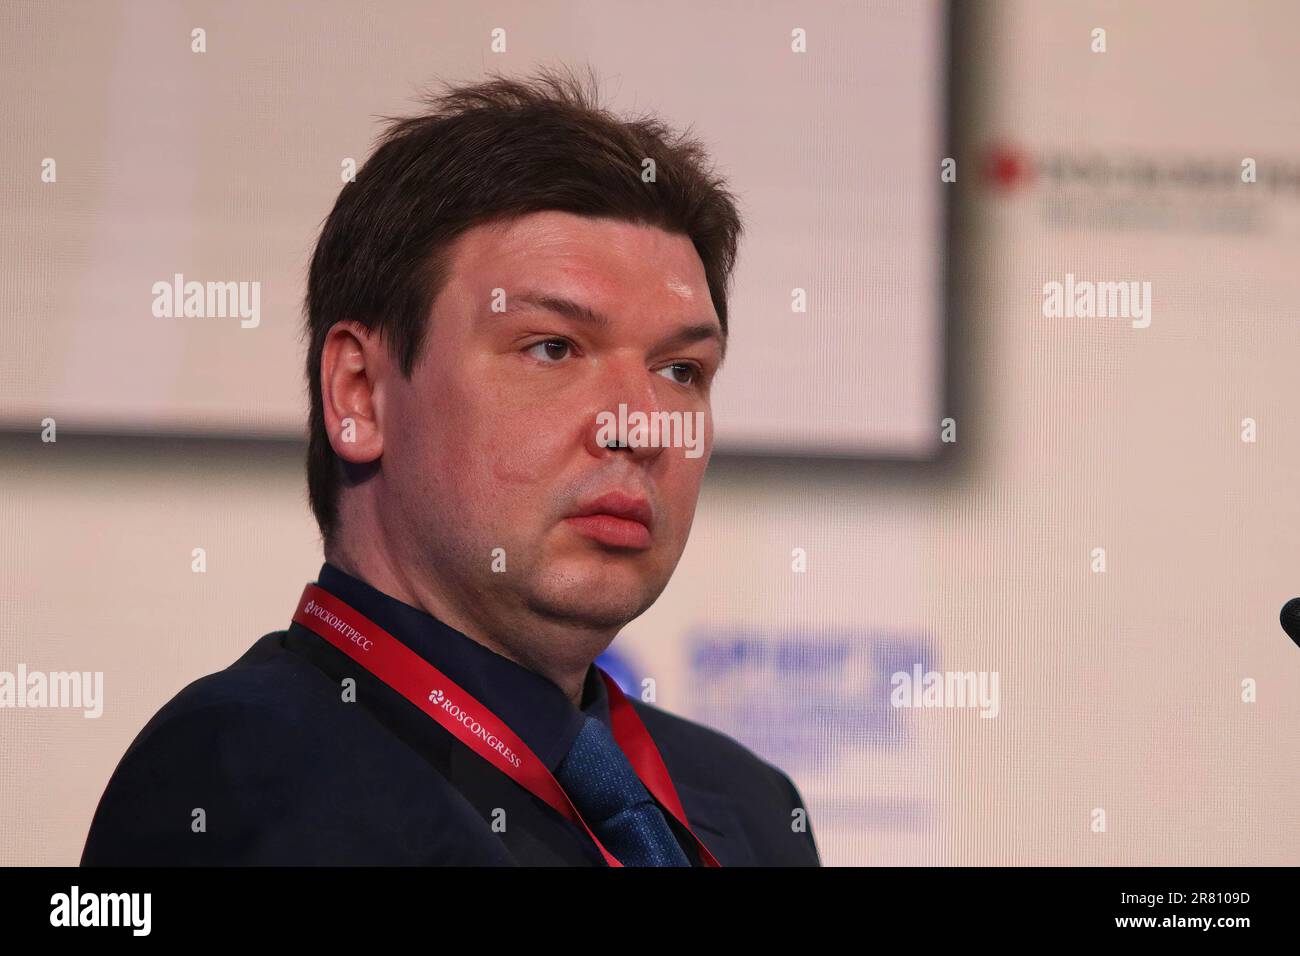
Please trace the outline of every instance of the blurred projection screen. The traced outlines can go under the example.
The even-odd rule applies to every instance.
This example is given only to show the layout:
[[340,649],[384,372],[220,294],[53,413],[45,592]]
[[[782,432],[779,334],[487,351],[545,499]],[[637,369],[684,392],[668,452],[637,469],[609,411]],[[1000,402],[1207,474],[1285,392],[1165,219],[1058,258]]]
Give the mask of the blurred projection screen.
[[[300,329],[307,262],[349,160],[364,162],[386,117],[415,112],[419,91],[496,72],[523,76],[542,64],[595,70],[604,104],[620,113],[652,113],[701,139],[738,198],[746,228],[733,288],[729,355],[714,389],[718,451],[924,458],[935,451],[943,402],[943,201],[940,169],[946,137],[946,10],[939,1],[761,3],[711,2],[440,3],[436,2],[182,5],[162,2],[9,4],[0,11],[0,64],[9,126],[0,142],[0,190],[7,341],[0,367],[0,426],[33,431],[48,416],[62,427],[110,432],[286,437],[303,435],[306,404]],[[215,315],[156,316],[156,286],[204,282]],[[506,52],[491,51],[496,29],[505,30]]]

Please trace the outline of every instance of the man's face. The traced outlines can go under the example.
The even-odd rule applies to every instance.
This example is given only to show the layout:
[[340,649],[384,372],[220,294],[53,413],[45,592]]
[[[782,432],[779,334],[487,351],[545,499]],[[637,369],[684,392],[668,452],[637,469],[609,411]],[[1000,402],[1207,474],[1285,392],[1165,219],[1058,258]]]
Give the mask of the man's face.
[[[456,596],[463,610],[488,624],[534,616],[591,629],[617,629],[650,606],[665,587],[684,549],[713,442],[709,386],[722,358],[721,332],[701,261],[689,239],[653,227],[544,211],[470,229],[452,248],[448,281],[434,303],[422,353],[410,380],[385,393],[383,472],[387,534],[403,537],[406,555]],[[704,424],[695,447],[650,447],[622,448],[602,446],[600,413],[618,414],[623,403],[628,413],[679,412],[682,425]]]

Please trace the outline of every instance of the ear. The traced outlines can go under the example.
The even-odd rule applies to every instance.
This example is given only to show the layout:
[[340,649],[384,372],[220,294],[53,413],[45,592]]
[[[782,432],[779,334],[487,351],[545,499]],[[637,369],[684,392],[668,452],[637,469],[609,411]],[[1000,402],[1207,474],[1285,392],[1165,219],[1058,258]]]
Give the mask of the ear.
[[378,335],[355,321],[343,321],[332,326],[328,332],[321,355],[321,387],[325,429],[335,454],[348,463],[363,464],[375,461],[382,455],[383,445],[382,417],[382,386],[389,366],[388,357]]

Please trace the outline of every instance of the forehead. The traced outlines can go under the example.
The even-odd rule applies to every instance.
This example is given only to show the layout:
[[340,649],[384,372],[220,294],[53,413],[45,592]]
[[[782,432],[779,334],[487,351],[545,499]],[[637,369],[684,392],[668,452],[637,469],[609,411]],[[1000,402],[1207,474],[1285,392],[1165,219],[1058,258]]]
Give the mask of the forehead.
[[715,316],[704,267],[689,237],[647,225],[549,210],[473,227],[461,235],[452,247],[449,281],[479,299],[499,287],[509,292],[526,288],[584,294],[595,309],[615,302],[626,307],[640,300],[661,307],[672,304],[696,317]]

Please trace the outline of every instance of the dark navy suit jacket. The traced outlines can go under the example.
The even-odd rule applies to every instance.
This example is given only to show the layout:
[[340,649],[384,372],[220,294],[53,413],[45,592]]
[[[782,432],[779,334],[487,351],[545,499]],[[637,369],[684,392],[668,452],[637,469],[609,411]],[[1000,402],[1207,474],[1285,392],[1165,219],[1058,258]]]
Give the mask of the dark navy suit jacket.
[[[82,865],[605,865],[587,834],[495,768],[352,659],[309,630],[295,623],[260,639],[234,665],[186,686],[148,722],[119,763],[98,805],[81,860]],[[723,865],[820,865],[799,792],[787,776],[727,736],[629,697],[667,765],[693,831]],[[609,723],[607,692],[594,667],[588,671],[581,710],[552,682],[326,563],[318,583],[406,644],[501,717],[554,773],[588,715]],[[669,814],[665,815],[691,861],[697,860],[692,844]],[[356,681],[355,702],[345,701],[341,682],[349,677]]]

